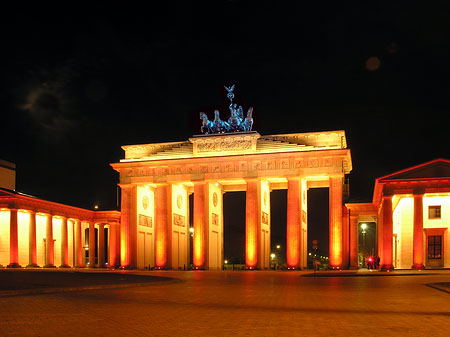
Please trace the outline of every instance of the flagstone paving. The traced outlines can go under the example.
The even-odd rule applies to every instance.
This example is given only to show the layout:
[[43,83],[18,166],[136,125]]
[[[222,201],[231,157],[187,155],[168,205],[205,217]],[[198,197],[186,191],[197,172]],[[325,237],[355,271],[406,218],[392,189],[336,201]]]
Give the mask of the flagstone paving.
[[450,336],[450,294],[426,285],[450,283],[450,271],[399,276],[367,277],[326,275],[319,277],[302,277],[303,272],[247,272],[243,271],[197,272],[136,272],[140,275],[165,276],[177,278],[182,282],[157,282],[130,288],[83,290],[50,294],[13,296],[0,298],[0,336],[92,336],[96,335],[179,336],[394,336]]

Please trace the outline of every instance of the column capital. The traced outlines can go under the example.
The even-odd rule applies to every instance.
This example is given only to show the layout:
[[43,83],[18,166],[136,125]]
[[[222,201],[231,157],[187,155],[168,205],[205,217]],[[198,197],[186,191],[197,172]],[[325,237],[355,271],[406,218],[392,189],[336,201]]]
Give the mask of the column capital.
[[423,187],[417,187],[413,189],[413,193],[414,197],[419,196],[423,196],[425,193],[425,188]]
[[392,200],[393,196],[393,194],[389,195],[384,195],[383,193],[382,199],[385,200]]

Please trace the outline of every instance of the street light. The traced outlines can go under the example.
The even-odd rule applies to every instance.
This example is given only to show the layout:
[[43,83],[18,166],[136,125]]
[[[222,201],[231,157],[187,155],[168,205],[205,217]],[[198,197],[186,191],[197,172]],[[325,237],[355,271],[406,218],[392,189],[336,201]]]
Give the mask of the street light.
[[366,243],[366,233],[367,225],[366,223],[362,223],[361,226],[362,239],[363,243],[362,241],[362,245],[365,249]]

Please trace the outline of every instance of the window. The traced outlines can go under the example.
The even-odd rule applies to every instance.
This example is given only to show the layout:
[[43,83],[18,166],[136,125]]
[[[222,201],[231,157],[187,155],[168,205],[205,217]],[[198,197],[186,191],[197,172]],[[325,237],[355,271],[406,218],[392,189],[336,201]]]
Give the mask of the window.
[[428,236],[428,259],[441,259],[441,255],[442,245],[441,246],[442,240],[442,236],[438,235],[436,236]]
[[428,218],[431,219],[440,219],[441,217],[441,206],[439,205],[435,206],[429,206],[428,209]]

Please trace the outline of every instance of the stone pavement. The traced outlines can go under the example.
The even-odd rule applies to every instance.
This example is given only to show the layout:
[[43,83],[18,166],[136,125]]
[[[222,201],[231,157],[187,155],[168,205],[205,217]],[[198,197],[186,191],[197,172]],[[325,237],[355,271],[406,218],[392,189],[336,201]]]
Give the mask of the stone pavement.
[[183,281],[176,283],[148,283],[144,286],[128,288],[87,290],[40,295],[7,297],[0,298],[0,336],[104,336],[115,335],[132,336],[374,336],[450,336],[450,294],[427,286],[427,284],[450,283],[450,271],[406,274],[398,273],[402,277],[352,277],[339,277],[336,273],[319,277],[304,277],[304,272],[248,272],[242,271],[198,272],[152,271],[132,274],[175,277]]

